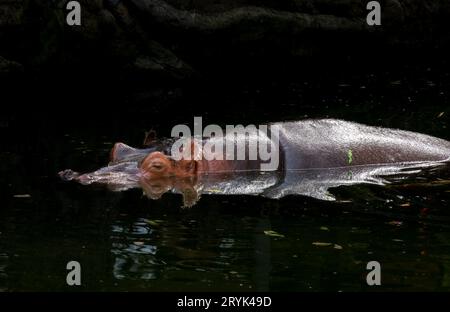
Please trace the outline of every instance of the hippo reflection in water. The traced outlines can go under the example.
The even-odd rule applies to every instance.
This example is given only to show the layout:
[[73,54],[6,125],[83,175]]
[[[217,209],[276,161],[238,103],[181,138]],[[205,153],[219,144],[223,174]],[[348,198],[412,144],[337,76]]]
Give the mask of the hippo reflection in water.
[[[363,125],[351,122],[329,119],[274,123],[270,124],[270,129],[276,129],[279,137],[278,162],[276,167],[271,170],[261,170],[262,158],[239,160],[226,160],[186,159],[176,160],[171,153],[174,138],[152,142],[148,148],[136,149],[117,142],[111,152],[109,165],[92,173],[80,174],[71,170],[65,170],[59,173],[64,180],[74,180],[84,184],[100,183],[108,185],[111,190],[118,191],[140,187],[149,198],[158,199],[165,193],[170,191],[183,194],[184,206],[191,206],[197,202],[201,194],[258,195],[270,198],[280,198],[287,195],[303,195],[325,200],[336,199],[327,191],[331,188],[343,185],[366,184],[384,185],[392,179],[402,179],[425,170],[448,164],[450,160],[450,142],[445,140],[418,133]],[[200,141],[204,144],[210,140],[224,139],[236,144],[253,140],[266,141],[274,140],[268,134],[258,131],[252,134],[238,134],[231,136],[204,138]]]

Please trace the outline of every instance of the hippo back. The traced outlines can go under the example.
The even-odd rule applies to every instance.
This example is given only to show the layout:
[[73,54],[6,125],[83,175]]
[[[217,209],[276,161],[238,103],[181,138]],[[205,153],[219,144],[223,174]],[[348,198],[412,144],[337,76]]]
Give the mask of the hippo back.
[[445,140],[422,134],[400,130],[368,126],[352,122],[330,119],[323,119],[319,120],[308,120],[292,122],[275,123],[271,126],[279,131],[280,142],[285,154],[285,169],[328,168],[363,165],[420,162],[437,162],[449,160],[450,154],[450,142]]

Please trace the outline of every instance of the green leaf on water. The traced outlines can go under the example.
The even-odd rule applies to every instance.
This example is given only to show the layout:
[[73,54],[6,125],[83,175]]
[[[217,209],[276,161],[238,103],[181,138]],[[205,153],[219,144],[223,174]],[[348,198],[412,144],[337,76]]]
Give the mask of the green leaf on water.
[[325,226],[321,226],[320,229],[321,230],[325,231],[329,231],[329,228]]
[[160,226],[160,224],[164,221],[160,220],[148,220],[148,219],[144,221],[152,226]]
[[282,234],[280,234],[272,230],[266,230],[265,229],[264,234],[268,236],[277,237],[283,238],[286,237]]

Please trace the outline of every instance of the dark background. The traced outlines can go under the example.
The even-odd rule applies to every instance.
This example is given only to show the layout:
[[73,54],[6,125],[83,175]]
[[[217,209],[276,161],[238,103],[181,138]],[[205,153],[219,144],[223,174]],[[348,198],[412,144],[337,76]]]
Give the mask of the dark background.
[[[114,1],[82,1],[82,26],[67,26],[65,22],[65,1],[36,1],[17,0],[0,2],[0,40],[2,103],[2,129],[13,127],[14,131],[48,126],[84,128],[93,123],[96,128],[108,127],[118,118],[127,123],[159,115],[156,119],[189,122],[194,113],[238,122],[273,121],[305,115],[324,115],[315,111],[346,110],[342,103],[334,102],[329,90],[354,79],[362,82],[367,90],[358,90],[362,99],[384,90],[388,84],[410,74],[415,79],[422,72],[441,70],[448,66],[450,6],[447,1],[392,0],[380,2],[382,9],[382,26],[367,26],[365,21],[367,12],[364,1],[301,0],[265,1],[242,0],[224,1],[147,1],[155,7],[169,9],[146,12],[137,8],[145,1],[134,0]],[[193,23],[185,18],[186,12],[198,14]],[[374,110],[389,106],[381,101]],[[400,100],[388,105],[403,106]],[[410,89],[418,89],[411,81]]]

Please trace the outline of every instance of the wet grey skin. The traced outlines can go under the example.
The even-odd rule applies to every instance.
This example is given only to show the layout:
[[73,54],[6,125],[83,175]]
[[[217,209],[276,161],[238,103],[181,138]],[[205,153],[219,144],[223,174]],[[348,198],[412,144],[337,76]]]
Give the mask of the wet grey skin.
[[[279,166],[271,171],[260,171],[255,164],[263,163],[260,159],[253,161],[235,161],[231,171],[223,172],[200,172],[193,187],[198,193],[198,197],[202,194],[255,195],[271,198],[281,198],[287,195],[302,195],[325,200],[335,200],[334,196],[329,193],[329,189],[342,185],[367,184],[385,185],[393,179],[398,181],[426,170],[448,165],[450,158],[450,142],[445,140],[423,134],[407,131],[362,125],[357,123],[331,119],[318,119],[275,123],[269,125],[272,131],[268,136],[259,132],[255,135],[266,136],[258,139],[272,140],[274,131],[279,132]],[[138,167],[139,162],[156,148],[136,149],[118,142],[113,149],[110,165],[95,172],[82,175],[71,175],[72,171],[63,171],[60,175],[67,180],[74,179],[84,184],[99,183],[106,184],[114,190],[123,190],[141,186],[141,177]],[[236,136],[235,142],[257,138],[255,136]],[[171,192],[180,193],[175,187]],[[164,149],[170,151],[170,145]]]

